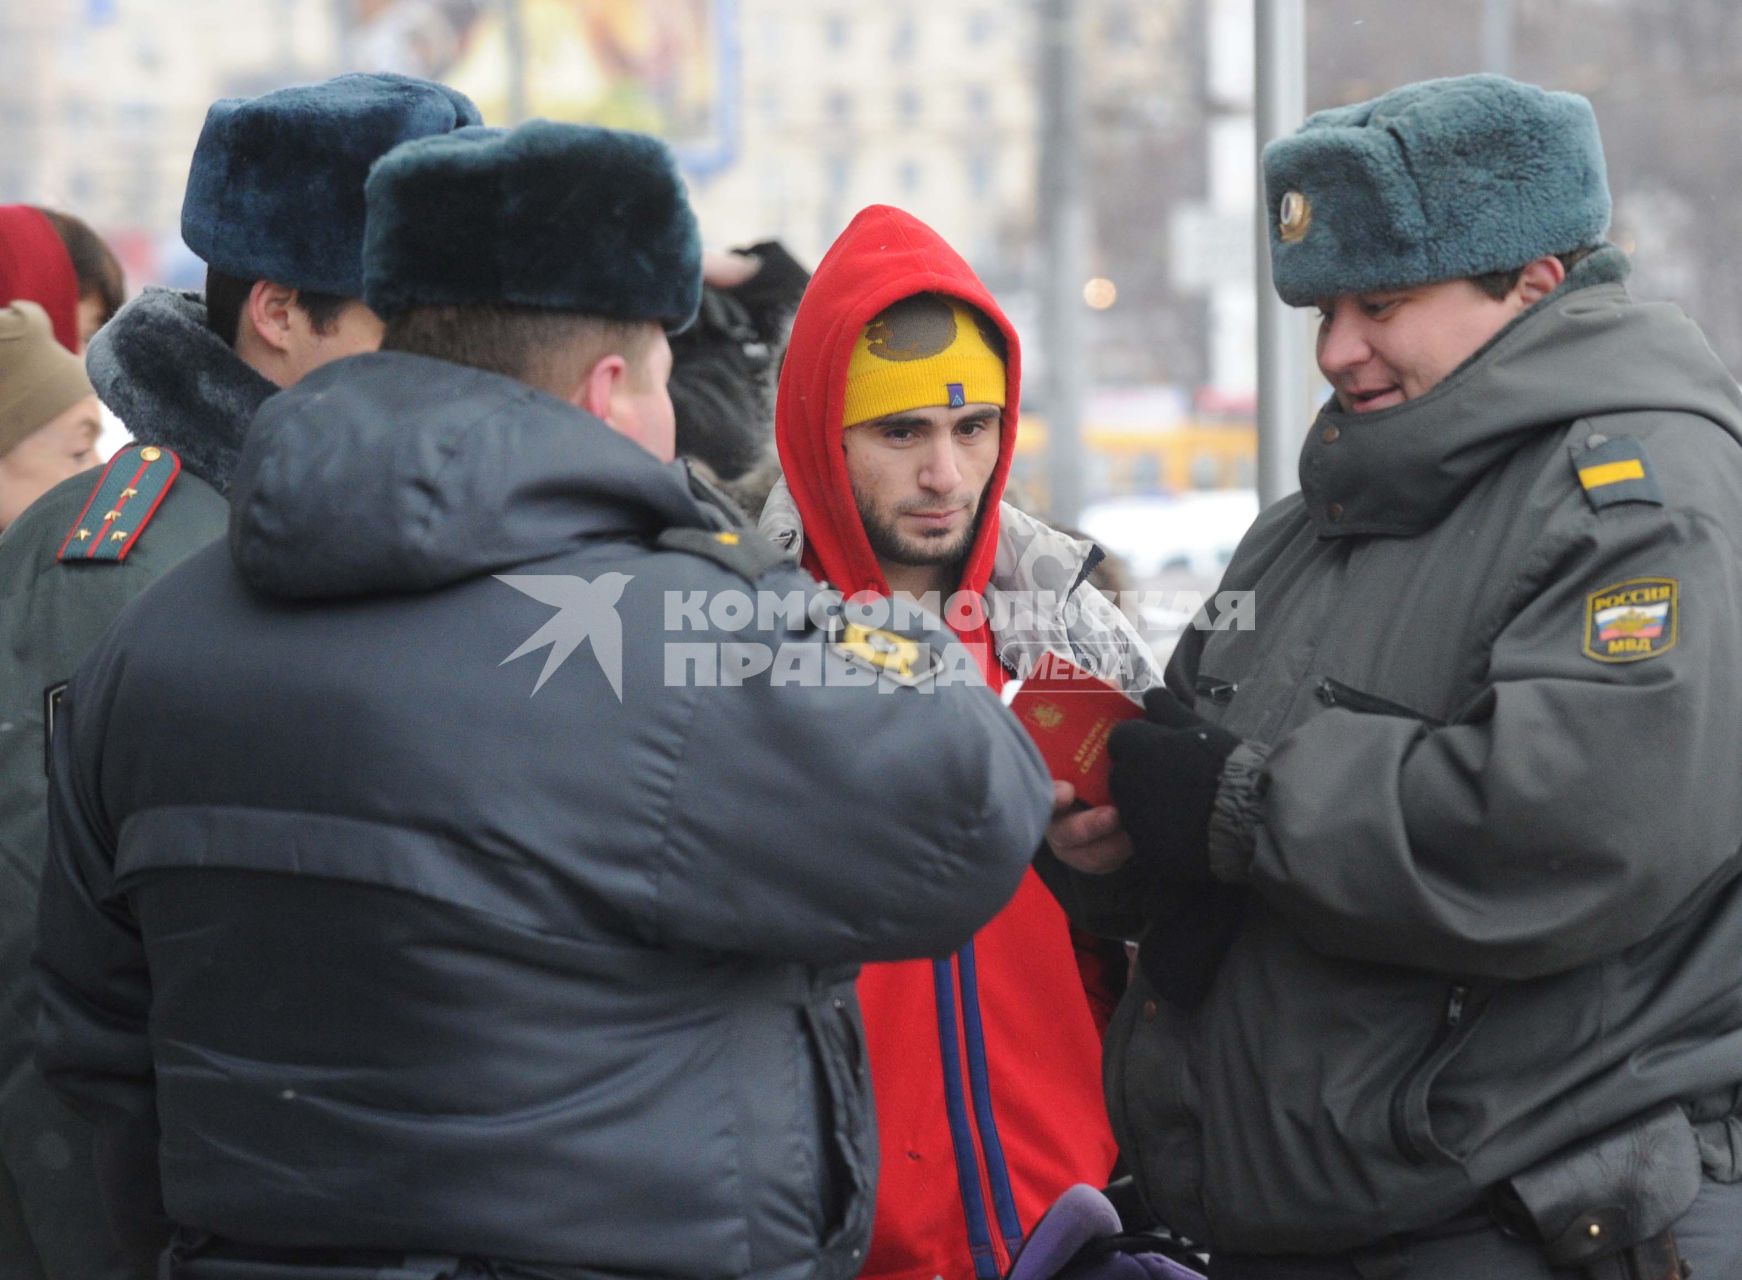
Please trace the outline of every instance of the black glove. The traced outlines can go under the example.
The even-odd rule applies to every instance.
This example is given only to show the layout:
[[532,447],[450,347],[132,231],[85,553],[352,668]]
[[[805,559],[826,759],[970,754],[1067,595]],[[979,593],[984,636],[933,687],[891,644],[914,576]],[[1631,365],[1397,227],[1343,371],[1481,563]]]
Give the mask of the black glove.
[[1125,721],[1113,729],[1110,740],[1112,794],[1137,859],[1165,881],[1206,883],[1212,881],[1207,847],[1210,818],[1226,760],[1242,739],[1197,715],[1161,686],[1144,695],[1145,718]]
[[1139,943],[1137,962],[1153,989],[1173,1006],[1188,1013],[1200,1005],[1244,920],[1248,891],[1244,887],[1218,882],[1200,885],[1164,884],[1151,897],[1145,912],[1149,923]]

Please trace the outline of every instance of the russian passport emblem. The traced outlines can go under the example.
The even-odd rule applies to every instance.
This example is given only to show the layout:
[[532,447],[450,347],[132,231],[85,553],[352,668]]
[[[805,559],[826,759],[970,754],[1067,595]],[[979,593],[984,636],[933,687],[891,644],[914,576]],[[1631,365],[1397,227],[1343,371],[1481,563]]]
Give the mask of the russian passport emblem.
[[1653,658],[1675,646],[1678,636],[1678,584],[1676,579],[1653,577],[1627,580],[1588,594],[1583,654],[1602,663],[1625,663]]

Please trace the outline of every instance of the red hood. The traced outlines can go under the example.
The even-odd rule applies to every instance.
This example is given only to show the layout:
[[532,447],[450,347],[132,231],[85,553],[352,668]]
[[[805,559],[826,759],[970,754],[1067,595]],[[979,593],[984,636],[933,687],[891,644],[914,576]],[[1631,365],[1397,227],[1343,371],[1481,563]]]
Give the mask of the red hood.
[[999,457],[981,507],[979,527],[965,566],[960,588],[979,592],[990,578],[998,539],[998,510],[1014,450],[1019,407],[1020,351],[1017,334],[1000,308],[965,261],[929,227],[901,209],[873,205],[860,212],[824,256],[797,309],[780,379],[776,410],[776,440],[784,473],[804,526],[806,568],[848,596],[865,591],[886,596],[890,591],[863,529],[851,494],[841,442],[845,384],[853,346],[864,326],[888,305],[911,295],[933,291],[977,306],[994,322],[1007,341],[1007,388]]
[[76,355],[79,351],[77,320],[78,284],[73,265],[52,223],[41,211],[26,205],[0,205],[0,306],[19,299],[37,302],[47,312],[56,340]]

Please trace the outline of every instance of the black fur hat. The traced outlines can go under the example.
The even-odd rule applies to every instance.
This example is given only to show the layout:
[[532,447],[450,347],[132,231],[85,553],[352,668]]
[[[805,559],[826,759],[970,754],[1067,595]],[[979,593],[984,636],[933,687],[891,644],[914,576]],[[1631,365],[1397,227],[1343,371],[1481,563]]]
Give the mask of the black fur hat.
[[373,162],[402,142],[481,123],[479,111],[465,95],[443,85],[399,75],[350,73],[319,84],[282,89],[251,99],[224,99],[212,104],[194,154],[182,211],[182,236],[189,248],[210,266],[244,280],[267,279],[300,289],[349,297],[361,297],[365,178]]
[[475,128],[407,143],[377,162],[368,179],[364,271],[364,299],[385,319],[414,306],[512,303],[613,319],[656,321],[673,330],[693,319],[701,298],[700,245],[696,223],[670,149],[653,137],[612,129],[535,120],[511,130]]

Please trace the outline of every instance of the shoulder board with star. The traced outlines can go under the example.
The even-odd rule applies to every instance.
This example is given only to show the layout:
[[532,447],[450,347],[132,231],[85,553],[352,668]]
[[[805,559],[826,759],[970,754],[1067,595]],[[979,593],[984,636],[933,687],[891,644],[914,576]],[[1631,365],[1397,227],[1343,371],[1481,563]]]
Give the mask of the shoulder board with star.
[[715,531],[689,527],[666,528],[658,537],[657,544],[662,549],[680,551],[712,560],[753,583],[773,569],[790,565],[786,555],[768,539],[753,529]]
[[1581,488],[1591,506],[1598,511],[1620,504],[1639,503],[1662,506],[1664,498],[1643,443],[1635,438],[1592,435],[1581,445],[1575,444],[1571,450],[1571,461]]
[[64,539],[56,558],[63,563],[119,563],[125,559],[156,512],[181,470],[181,460],[174,451],[154,445],[131,445],[116,454],[104,470],[78,518]]

